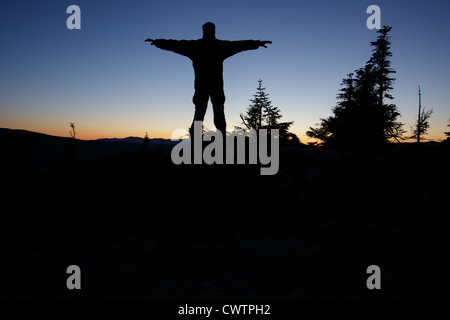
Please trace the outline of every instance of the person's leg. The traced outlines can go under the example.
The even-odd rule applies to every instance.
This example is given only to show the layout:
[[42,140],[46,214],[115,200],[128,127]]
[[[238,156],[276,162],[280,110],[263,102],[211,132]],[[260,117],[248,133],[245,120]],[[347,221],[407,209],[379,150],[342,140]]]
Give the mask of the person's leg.
[[223,89],[219,89],[214,91],[211,93],[211,101],[213,106],[214,120],[214,124],[217,130],[218,129],[222,133],[224,140],[226,136],[226,121],[225,117],[224,110],[225,97]]
[[208,101],[209,99],[209,94],[206,90],[202,90],[196,89],[196,90],[193,97],[193,102],[195,106],[195,110],[194,117],[191,127],[191,133],[192,133],[194,121],[199,121],[203,122],[206,113]]
[[[193,97],[193,101],[195,108],[194,118],[190,128],[190,133],[192,145],[191,146],[191,157],[192,163],[200,163],[197,161],[201,161],[198,156],[200,154],[201,159],[202,149],[203,149],[202,136],[201,132],[199,133],[194,131],[195,125],[194,127],[194,122],[198,121],[203,122],[207,108],[209,97],[209,92],[206,90],[196,89]],[[201,124],[200,131],[203,127]]]
[[222,133],[223,143],[223,163],[227,162],[226,161],[226,122],[224,110],[225,97],[224,93],[223,88],[218,89],[220,90],[216,90],[211,93],[211,101],[213,106],[214,120],[214,124],[217,130],[218,130]]

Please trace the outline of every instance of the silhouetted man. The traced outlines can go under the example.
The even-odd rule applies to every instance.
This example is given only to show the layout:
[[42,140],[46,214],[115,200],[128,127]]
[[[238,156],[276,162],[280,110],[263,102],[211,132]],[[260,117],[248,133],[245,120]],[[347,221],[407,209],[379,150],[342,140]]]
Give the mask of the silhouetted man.
[[223,61],[229,57],[242,51],[258,49],[261,45],[266,48],[266,43],[273,43],[270,41],[248,40],[238,41],[228,41],[215,39],[215,25],[209,21],[203,25],[203,38],[196,40],[186,40],[146,39],[153,45],[159,48],[177,53],[186,56],[192,60],[195,74],[195,93],[193,97],[193,101],[195,108],[194,121],[203,121],[206,111],[209,98],[210,98],[213,106],[214,118],[214,123],[217,129],[225,135],[226,129],[226,122],[224,112],[224,107],[225,97],[223,89]]

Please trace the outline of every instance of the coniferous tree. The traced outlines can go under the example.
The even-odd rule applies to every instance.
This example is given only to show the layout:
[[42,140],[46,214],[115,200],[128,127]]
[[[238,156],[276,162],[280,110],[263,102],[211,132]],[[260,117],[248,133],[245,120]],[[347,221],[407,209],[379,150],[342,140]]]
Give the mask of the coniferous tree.
[[377,31],[378,35],[377,40],[371,43],[373,53],[368,63],[373,66],[372,72],[374,87],[374,91],[376,98],[373,126],[374,132],[374,144],[380,146],[393,139],[397,141],[403,138],[405,132],[402,128],[403,124],[396,120],[401,115],[395,104],[386,104],[384,99],[394,100],[390,92],[396,79],[389,76],[397,72],[391,68],[391,62],[392,52],[390,51],[391,39],[389,33],[393,28],[388,26],[383,26],[383,28]]
[[262,80],[259,78],[258,83],[257,91],[253,99],[250,100],[251,103],[248,108],[245,115],[239,114],[245,126],[249,129],[260,130],[263,126],[263,114],[264,110],[270,102],[268,98],[268,94],[265,91],[266,88],[262,87]]
[[266,129],[269,134],[272,129],[279,129],[280,143],[291,143],[295,144],[300,142],[297,136],[289,131],[290,126],[293,124],[293,121],[289,122],[281,122],[279,121],[282,117],[280,109],[272,104],[269,98],[269,94],[265,92],[266,88],[262,86],[262,80],[260,79],[258,83],[257,91],[248,108],[245,114],[240,114],[241,119],[245,127],[244,129],[253,129],[257,131],[261,129]]
[[148,151],[149,147],[149,142],[150,140],[148,136],[147,132],[146,132],[144,137],[142,141],[141,147],[141,151]]
[[[447,137],[448,138],[444,141],[450,142],[450,132],[444,132],[444,133]],[[450,127],[450,117],[449,120],[449,124],[446,126]]]
[[391,68],[391,63],[390,59],[392,56],[392,52],[390,51],[391,39],[390,35],[388,34],[392,29],[392,27],[384,26],[376,33],[379,33],[377,40],[370,43],[373,48],[372,50],[373,54],[368,62],[373,66],[372,74],[376,85],[375,91],[377,98],[379,107],[383,105],[384,98],[393,100],[393,96],[388,92],[393,89],[392,85],[396,79],[389,76],[397,72]]
[[368,151],[381,151],[386,143],[392,139],[399,140],[405,132],[402,128],[403,124],[397,121],[397,117],[400,116],[395,104],[386,104],[384,99],[394,99],[390,92],[395,79],[389,76],[395,72],[391,67],[390,37],[388,34],[392,27],[385,26],[378,31],[379,35],[376,41],[372,42],[373,52],[371,57],[363,68],[356,70],[354,74],[350,72],[343,81],[337,97],[338,101],[336,106],[332,110],[334,115],[321,121],[319,128],[311,128],[306,134],[310,137],[321,140],[324,145],[335,148]]
[[332,146],[335,139],[333,133],[332,124],[337,118],[331,116],[325,119],[321,117],[320,122],[316,124],[317,128],[310,127],[306,134],[306,135],[310,137],[319,140],[308,144],[312,145],[327,146]]
[[278,107],[273,106],[270,101],[269,102],[265,107],[263,112],[263,116],[265,120],[265,125],[269,130],[278,126],[279,122],[278,120],[282,117],[282,116]]

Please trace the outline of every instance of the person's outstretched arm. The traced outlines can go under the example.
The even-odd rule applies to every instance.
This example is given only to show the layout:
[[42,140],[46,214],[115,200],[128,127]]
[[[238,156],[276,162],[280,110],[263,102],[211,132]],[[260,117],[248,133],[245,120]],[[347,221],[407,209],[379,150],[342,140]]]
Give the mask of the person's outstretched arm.
[[266,44],[269,44],[273,42],[271,41],[249,40],[242,40],[240,41],[231,41],[227,42],[228,44],[227,52],[226,57],[229,57],[240,52],[248,50],[254,50],[260,48],[258,47],[263,47],[267,48]]
[[151,43],[149,44],[154,45],[158,48],[174,52],[185,56],[189,56],[191,44],[191,41],[187,40],[157,39],[146,39],[145,41]]

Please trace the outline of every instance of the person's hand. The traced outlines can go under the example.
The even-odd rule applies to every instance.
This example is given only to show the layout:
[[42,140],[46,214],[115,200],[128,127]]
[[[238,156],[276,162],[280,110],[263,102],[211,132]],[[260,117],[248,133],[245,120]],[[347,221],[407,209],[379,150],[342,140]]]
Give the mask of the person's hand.
[[262,43],[259,45],[265,48],[267,48],[266,44],[272,44],[272,41],[259,41]]
[[145,42],[152,42],[149,44],[154,45],[153,41],[155,40],[153,39],[146,39]]

